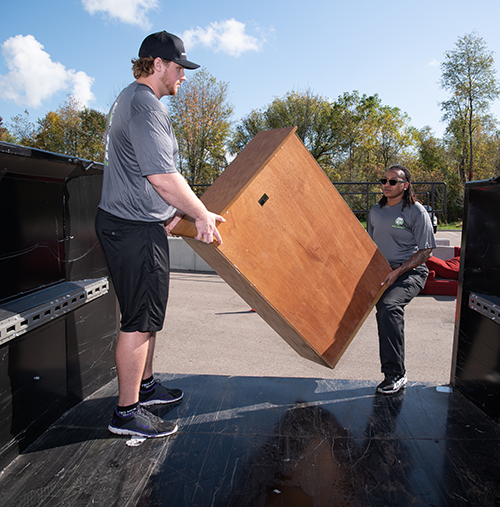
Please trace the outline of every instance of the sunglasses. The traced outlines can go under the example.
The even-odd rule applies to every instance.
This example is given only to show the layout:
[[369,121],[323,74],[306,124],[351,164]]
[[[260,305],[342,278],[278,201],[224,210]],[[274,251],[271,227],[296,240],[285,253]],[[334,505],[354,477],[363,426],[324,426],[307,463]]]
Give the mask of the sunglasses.
[[392,179],[388,180],[387,178],[382,178],[381,180],[380,178],[380,183],[383,185],[387,184],[388,181],[391,186],[395,186],[397,182],[398,183],[405,183],[405,181],[403,180],[398,180]]

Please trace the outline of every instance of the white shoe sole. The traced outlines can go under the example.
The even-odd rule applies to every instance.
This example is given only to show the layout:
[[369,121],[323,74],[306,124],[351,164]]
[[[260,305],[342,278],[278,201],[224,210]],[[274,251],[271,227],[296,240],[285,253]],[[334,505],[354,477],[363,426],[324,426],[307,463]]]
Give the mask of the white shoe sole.
[[119,428],[109,425],[108,429],[111,433],[119,435],[136,436],[148,438],[157,438],[169,436],[177,432],[178,430],[178,425],[175,426],[173,430],[157,434],[153,434],[141,433],[141,432],[125,428]]
[[393,389],[391,390],[385,390],[377,388],[377,392],[383,394],[394,394],[398,392],[407,384],[407,379],[405,375],[404,377],[397,381],[394,385]]

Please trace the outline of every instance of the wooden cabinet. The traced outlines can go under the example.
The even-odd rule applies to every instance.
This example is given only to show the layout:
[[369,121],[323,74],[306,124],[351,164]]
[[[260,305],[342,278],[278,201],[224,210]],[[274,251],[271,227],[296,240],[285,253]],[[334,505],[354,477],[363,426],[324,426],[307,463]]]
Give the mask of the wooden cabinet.
[[184,218],[172,232],[185,237],[189,244],[268,324],[302,356],[331,367],[336,364],[383,291],[380,284],[391,268],[350,209],[295,133],[295,127],[259,132],[200,198],[209,210],[225,217],[226,221],[218,226],[224,243],[207,245],[192,239],[196,234],[193,222]]

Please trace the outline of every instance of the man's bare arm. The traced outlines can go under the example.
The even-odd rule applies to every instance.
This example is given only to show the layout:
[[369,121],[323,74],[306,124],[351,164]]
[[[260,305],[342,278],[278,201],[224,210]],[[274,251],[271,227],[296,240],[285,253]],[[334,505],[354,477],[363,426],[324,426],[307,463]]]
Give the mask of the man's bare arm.
[[432,253],[432,248],[419,250],[407,261],[394,269],[386,277],[382,283],[382,285],[387,285],[387,288],[395,282],[397,278],[406,272],[424,263],[431,257]]
[[222,245],[222,239],[216,227],[216,221],[225,222],[224,218],[209,211],[193,192],[184,177],[179,173],[173,173],[149,175],[147,178],[161,197],[167,202],[182,212],[188,215],[194,219],[198,235],[194,238],[207,243],[212,243],[214,237]]

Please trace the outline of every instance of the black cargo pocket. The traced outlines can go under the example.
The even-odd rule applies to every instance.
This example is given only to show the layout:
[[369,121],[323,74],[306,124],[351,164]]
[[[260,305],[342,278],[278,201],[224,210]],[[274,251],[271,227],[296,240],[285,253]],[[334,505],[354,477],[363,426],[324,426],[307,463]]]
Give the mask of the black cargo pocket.
[[124,236],[122,232],[118,229],[102,229],[102,234],[107,237],[113,240],[118,240],[123,238]]

